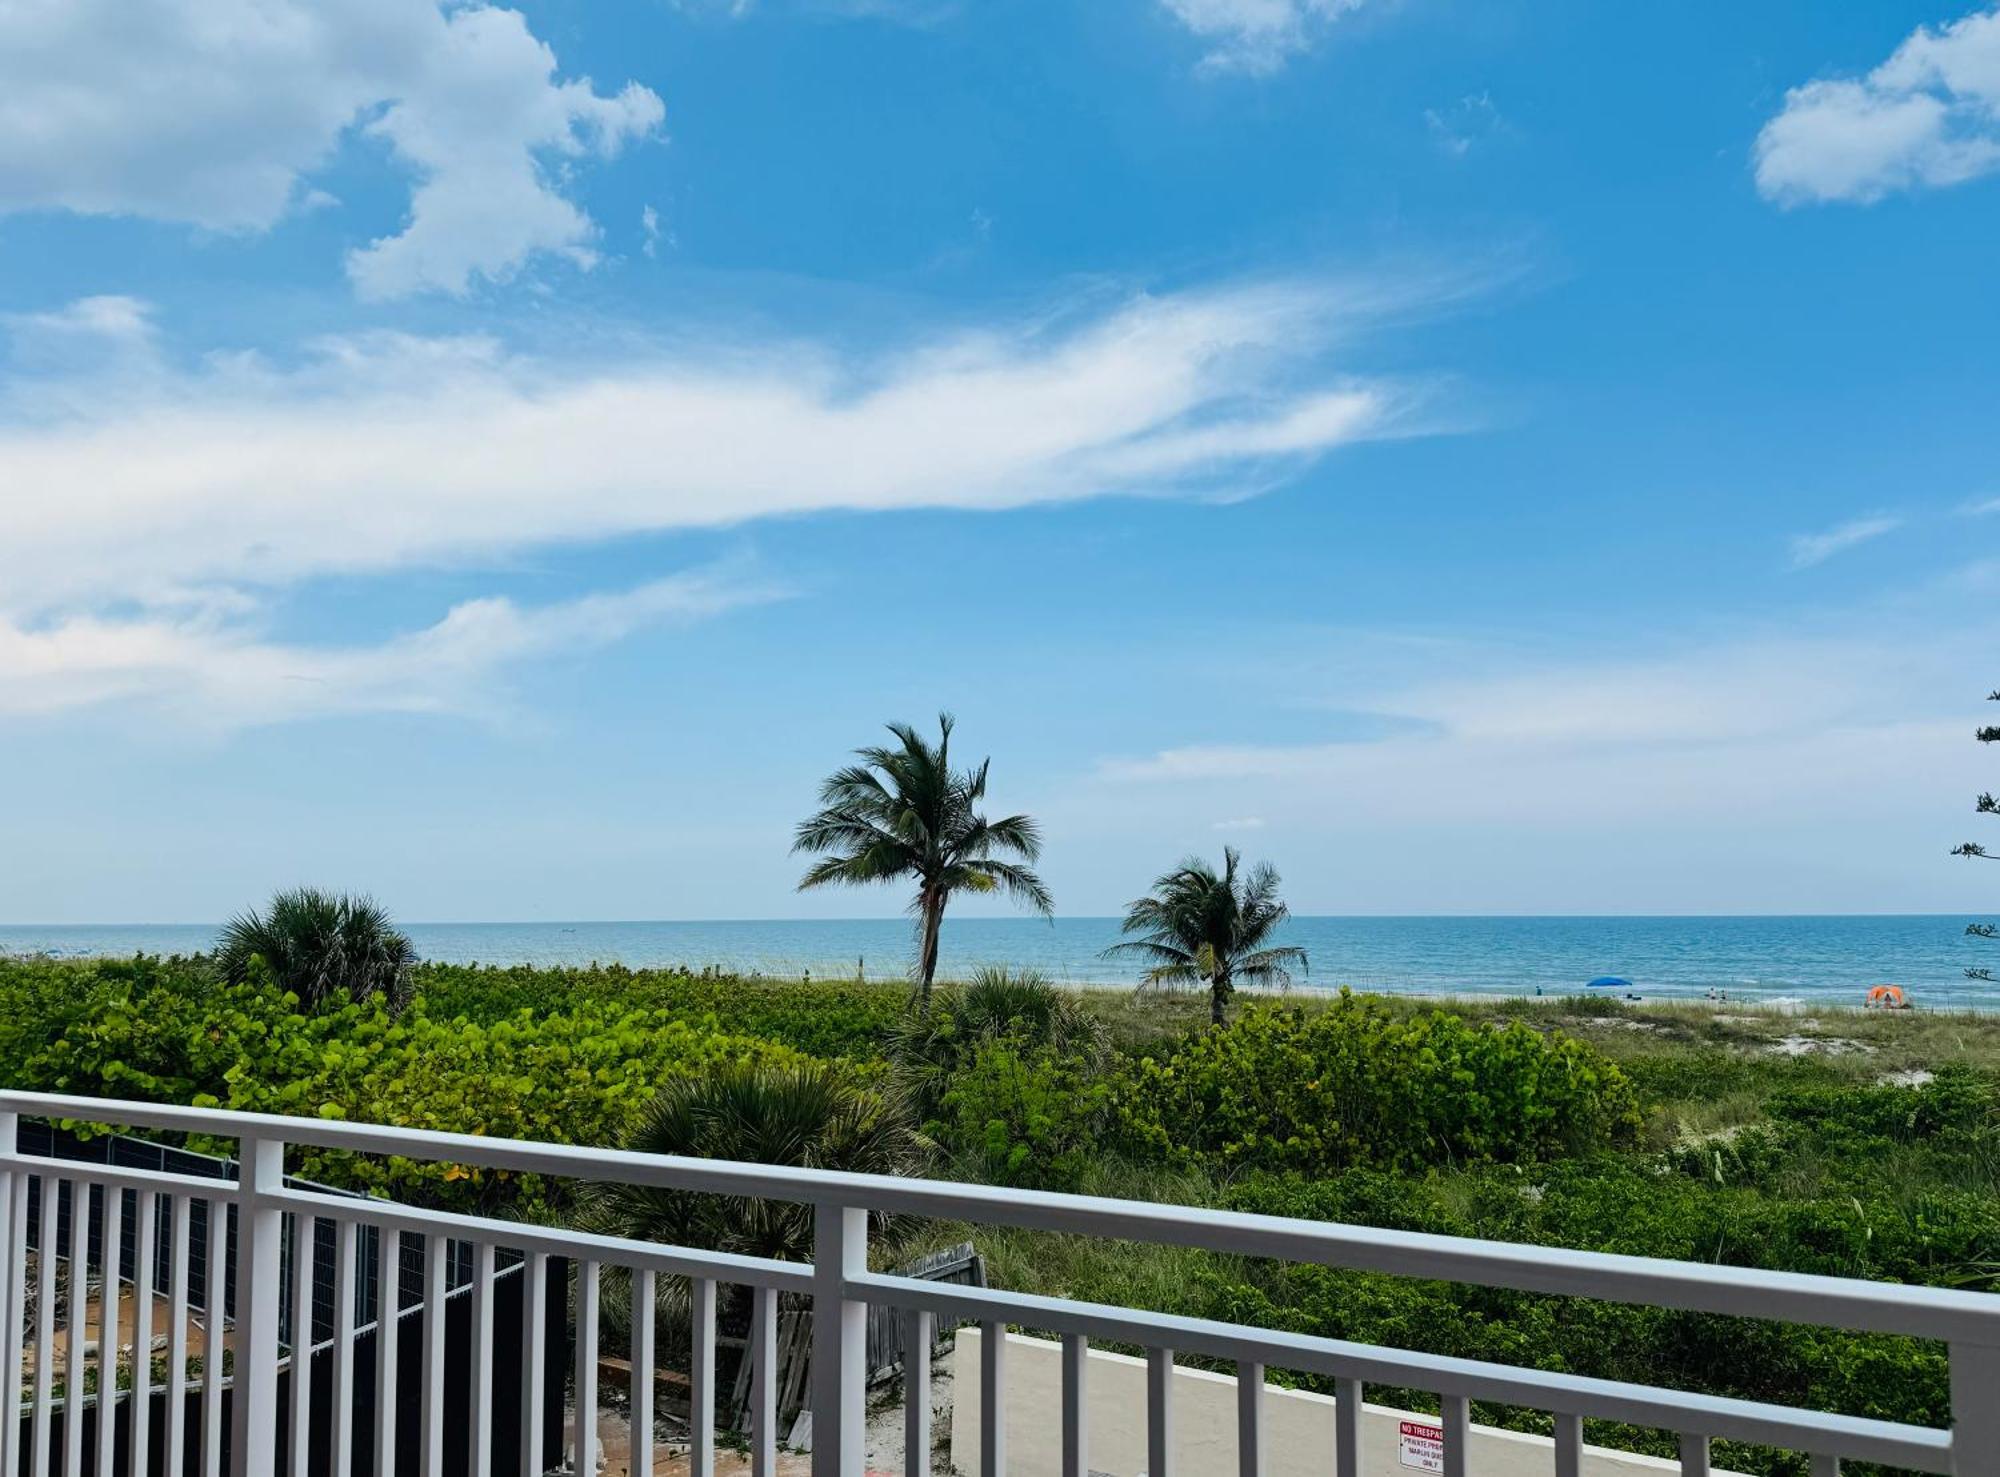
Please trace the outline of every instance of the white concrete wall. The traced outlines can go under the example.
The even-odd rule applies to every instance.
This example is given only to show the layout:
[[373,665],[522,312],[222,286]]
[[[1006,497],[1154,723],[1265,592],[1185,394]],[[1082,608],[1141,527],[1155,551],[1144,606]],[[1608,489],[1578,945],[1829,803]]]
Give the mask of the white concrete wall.
[[[1061,1343],[1010,1333],[1005,1358],[1008,1477],[1061,1477]],[[1147,1463],[1146,1364],[1138,1358],[1091,1350],[1087,1368],[1088,1456],[1091,1469],[1108,1477],[1143,1477]],[[1236,1470],[1236,1380],[1231,1376],[1185,1367],[1175,1369],[1173,1411],[1177,1471],[1184,1477],[1225,1477]],[[1327,1477],[1333,1449],[1335,1401],[1329,1396],[1265,1386],[1263,1415],[1268,1477]],[[960,1473],[977,1473],[981,1426],[980,1329],[967,1327],[956,1333],[951,1451],[954,1466]],[[1480,1477],[1549,1477],[1553,1470],[1552,1444],[1545,1438],[1474,1426],[1471,1470]],[[1364,1407],[1362,1444],[1365,1477],[1412,1477],[1428,1468],[1403,1461],[1399,1428],[1405,1420],[1434,1426],[1436,1419],[1369,1404]],[[1680,1471],[1676,1462],[1587,1446],[1584,1477],[1654,1477]]]

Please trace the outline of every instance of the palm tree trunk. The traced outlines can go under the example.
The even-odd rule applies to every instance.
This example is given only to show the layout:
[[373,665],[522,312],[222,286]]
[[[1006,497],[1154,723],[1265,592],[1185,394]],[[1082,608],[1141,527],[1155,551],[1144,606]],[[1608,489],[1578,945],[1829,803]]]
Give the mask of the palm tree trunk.
[[1226,976],[1217,976],[1211,979],[1211,1024],[1218,1028],[1225,1024],[1225,1001],[1231,984]]
[[921,902],[921,935],[919,969],[919,1012],[926,1015],[929,1011],[938,957],[942,915],[946,898],[940,893],[925,892]]

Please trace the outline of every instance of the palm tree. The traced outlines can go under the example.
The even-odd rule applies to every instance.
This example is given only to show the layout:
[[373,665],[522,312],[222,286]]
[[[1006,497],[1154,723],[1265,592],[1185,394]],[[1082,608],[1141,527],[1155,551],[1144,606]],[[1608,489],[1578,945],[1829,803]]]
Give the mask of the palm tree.
[[822,783],[820,811],[798,826],[793,851],[821,855],[799,882],[800,890],[835,884],[856,885],[913,879],[917,888],[910,910],[918,917],[919,1010],[928,1011],[937,962],[940,926],[948,901],[956,891],[1006,892],[1046,916],[1052,912],[1052,897],[1028,865],[1040,856],[1040,832],[1034,820],[1022,814],[989,821],[978,809],[986,791],[990,759],[962,773],[951,768],[948,748],[955,721],[946,712],[939,717],[940,738],[933,746],[906,723],[887,726],[897,742],[856,751],[861,763],[843,767]]
[[403,1004],[409,970],[418,960],[410,939],[395,927],[386,910],[369,898],[304,887],[276,893],[262,913],[254,909],[233,918],[224,928],[218,947],[218,966],[230,983],[240,983],[249,975],[253,959],[260,959],[280,987],[294,993],[307,1011],[333,1000],[364,1000],[376,991],[385,994],[394,1008]]
[[1260,864],[1242,876],[1238,850],[1225,847],[1225,865],[1220,876],[1201,858],[1190,858],[1156,881],[1150,894],[1129,904],[1121,931],[1134,936],[1104,951],[1106,955],[1132,954],[1151,962],[1143,981],[1150,985],[1207,984],[1213,1024],[1223,1024],[1225,1003],[1239,979],[1261,983],[1289,984],[1294,963],[1303,973],[1308,965],[1305,950],[1291,946],[1268,947],[1267,942],[1290,913],[1278,896],[1279,876],[1269,864]]

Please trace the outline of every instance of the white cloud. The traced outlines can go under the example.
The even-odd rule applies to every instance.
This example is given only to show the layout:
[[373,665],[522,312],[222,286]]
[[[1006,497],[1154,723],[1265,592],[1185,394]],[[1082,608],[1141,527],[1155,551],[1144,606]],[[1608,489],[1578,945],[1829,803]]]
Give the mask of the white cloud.
[[596,227],[564,193],[548,161],[607,155],[658,128],[663,112],[658,96],[636,84],[602,95],[586,80],[558,81],[556,58],[512,9],[424,0],[51,0],[12,0],[0,5],[0,210],[58,209],[88,214],[135,215],[228,231],[266,230],[288,213],[327,202],[306,183],[352,128],[379,139],[415,179],[403,229],[351,254],[347,265],[359,291],[387,297],[425,289],[464,292],[475,279],[503,279],[540,253],[589,264]]
[[1394,720],[1363,739],[1303,744],[1223,743],[1181,747],[1101,764],[1100,779],[1157,807],[1162,787],[1181,797],[1174,805],[1215,802],[1277,807],[1285,825],[1355,824],[1474,831],[1482,827],[1579,828],[1603,835],[1640,817],[1675,827],[1728,821],[1731,836],[1753,817],[1778,817],[1788,825],[1819,811],[1827,795],[1891,811],[1916,790],[1948,792],[1971,781],[1954,776],[1979,760],[1967,741],[1965,673],[1991,641],[1987,629],[1913,640],[1879,633],[1889,622],[1878,612],[1855,631],[1786,639],[1748,636],[1636,661],[1553,660],[1493,647],[1437,654],[1414,684],[1341,695],[1350,709]]
[[1461,159],[1470,154],[1475,147],[1506,132],[1509,127],[1493,103],[1489,93],[1483,91],[1462,97],[1456,104],[1444,109],[1426,109],[1424,116],[1427,129],[1438,148],[1452,158]]
[[727,571],[713,570],[663,579],[626,591],[526,609],[507,599],[485,598],[459,603],[434,625],[368,646],[304,646],[267,640],[244,617],[246,606],[128,617],[76,616],[37,626],[0,621],[0,716],[38,716],[114,703],[160,708],[195,726],[223,729],[351,712],[480,713],[492,708],[491,683],[516,663],[612,643],[650,625],[698,620],[741,605],[776,598],[780,590]]
[[0,714],[44,713],[104,703],[145,702],[229,726],[334,711],[476,709],[499,669],[540,653],[610,640],[639,623],[759,598],[740,581],[678,581],[541,610],[473,600],[428,629],[356,649],[289,645],[266,634],[273,597],[300,582],[444,566],[475,568],[564,544],[834,510],[990,509],[1111,494],[1231,494],[1260,488],[1341,444],[1422,429],[1423,387],[1340,376],[1325,365],[1329,348],[1383,307],[1408,308],[1412,294],[1269,283],[1157,298],[941,338],[896,352],[848,356],[825,344],[736,345],[697,352],[651,345],[579,365],[512,353],[493,341],[382,334],[318,341],[284,364],[247,352],[181,357],[143,302],[110,296],[4,320],[16,373],[0,379],[0,540],[11,560],[0,598]]
[[1919,26],[1888,59],[1862,78],[1820,78],[1788,91],[1783,109],[1762,128],[1753,151],[1757,184],[1764,196],[1783,205],[1836,201],[1869,203],[1893,192],[1953,185],[2000,169],[2000,8],[1978,11],[1940,29]]
[[1220,832],[1240,832],[1262,830],[1268,823],[1260,816],[1245,816],[1229,819],[1219,820],[1213,823],[1211,829]]
[[816,344],[636,352],[578,367],[509,353],[490,341],[384,335],[321,342],[294,365],[229,354],[127,380],[0,380],[0,531],[11,562],[0,611],[54,613],[214,587],[266,589],[320,576],[377,574],[418,565],[478,563],[532,548],[819,511],[1000,507],[1114,494],[1255,489],[1344,443],[1421,428],[1422,395],[1410,385],[1336,376],[1324,358],[1370,301],[1324,287],[1290,283],[1137,300],[1063,325],[960,334],[896,354],[853,356]]
[[1874,515],[1850,520],[1823,531],[1793,536],[1790,542],[1790,564],[1795,569],[1811,567],[1849,549],[1893,531],[1903,525],[1901,517]]
[[1365,0],[1159,0],[1176,20],[1211,47],[1201,61],[1202,70],[1262,75],[1277,71],[1293,56],[1309,48],[1326,26],[1361,7]]

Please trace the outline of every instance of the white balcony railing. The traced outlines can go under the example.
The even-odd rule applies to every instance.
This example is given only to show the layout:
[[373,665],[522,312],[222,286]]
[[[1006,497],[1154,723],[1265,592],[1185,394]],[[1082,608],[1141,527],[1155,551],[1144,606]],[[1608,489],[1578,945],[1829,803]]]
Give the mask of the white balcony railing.
[[[1065,1341],[1061,1427],[1064,1477],[1085,1477],[1087,1340],[1114,1341],[1148,1350],[1150,1477],[1173,1475],[1172,1363],[1177,1354],[1234,1362],[1240,1374],[1237,1467],[1248,1477],[1264,1472],[1260,1392],[1266,1369],[1328,1376],[1337,1394],[1331,1477],[1362,1477],[1360,1404],[1366,1383],[1433,1390],[1441,1399],[1447,1477],[1467,1477],[1473,1399],[1552,1413],[1554,1477],[1579,1477],[1586,1417],[1679,1432],[1683,1474],[1708,1474],[1710,1441],[1722,1437],[1809,1455],[1815,1477],[1837,1473],[1844,1459],[1958,1477],[2000,1477],[2000,1296],[1589,1253],[1141,1203],[519,1142],[352,1124],[24,1093],[0,1093],[0,1361],[28,1390],[15,1418],[0,1420],[0,1477],[182,1473],[354,1477],[488,1477],[504,1449],[509,1470],[589,1469],[598,1413],[599,1285],[604,1268],[627,1268],[632,1286],[630,1435],[633,1452],[651,1452],[658,1279],[688,1279],[690,1472],[706,1477],[716,1463],[717,1288],[750,1288],[751,1468],[760,1477],[776,1472],[778,1302],[810,1311],[812,1470],[816,1477],[862,1477],[866,1387],[865,1322],[869,1304],[914,1312],[906,1393],[906,1473],[929,1477],[929,1320],[979,1323],[981,1410],[1004,1411],[1006,1326],[1053,1332]],[[1489,1286],[1937,1340],[1949,1345],[1953,1426],[1946,1430],[1438,1356],[1143,1311],[886,1275],[868,1268],[869,1212],[1031,1228]],[[287,1185],[282,1163],[288,1145],[801,1204],[813,1210],[816,1259],[808,1266],[452,1214]],[[230,1182],[21,1153],[22,1117],[237,1139],[241,1172]],[[379,1261],[376,1336],[366,1391],[354,1353],[371,1309],[358,1309],[368,1241]],[[1008,1471],[1004,1420],[980,1422],[980,1477]],[[421,1250],[425,1295],[413,1312],[397,1292],[403,1251]],[[505,1339],[519,1359],[496,1362],[497,1289],[519,1278]],[[315,1299],[331,1285],[323,1379],[311,1374]],[[554,1356],[568,1346],[572,1437],[549,1425],[564,1383]],[[457,1283],[467,1336],[448,1357],[447,1332]],[[570,1298],[549,1286],[550,1257],[574,1268]],[[415,1348],[417,1400],[399,1363],[402,1345]],[[330,1275],[319,1278],[310,1249],[332,1245]],[[164,1362],[119,1355],[164,1346]],[[221,1315],[233,1274],[234,1318]]]

